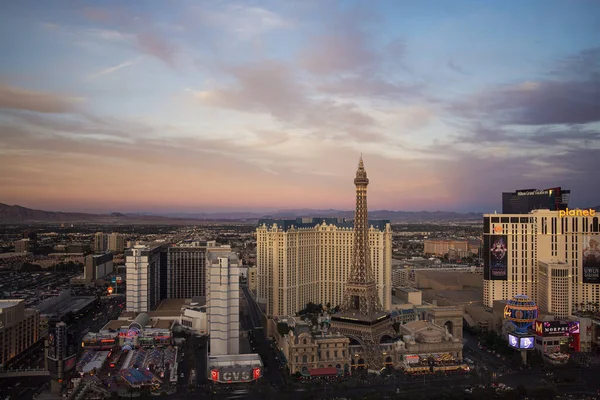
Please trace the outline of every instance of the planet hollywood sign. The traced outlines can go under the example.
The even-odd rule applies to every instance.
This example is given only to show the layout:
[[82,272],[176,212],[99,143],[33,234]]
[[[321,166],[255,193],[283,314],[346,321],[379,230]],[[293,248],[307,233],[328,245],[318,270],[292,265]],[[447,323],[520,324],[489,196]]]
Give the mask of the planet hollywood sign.
[[236,383],[247,382],[259,379],[261,376],[261,368],[254,368],[250,369],[221,371],[217,369],[211,370],[211,380],[215,382],[226,383]]

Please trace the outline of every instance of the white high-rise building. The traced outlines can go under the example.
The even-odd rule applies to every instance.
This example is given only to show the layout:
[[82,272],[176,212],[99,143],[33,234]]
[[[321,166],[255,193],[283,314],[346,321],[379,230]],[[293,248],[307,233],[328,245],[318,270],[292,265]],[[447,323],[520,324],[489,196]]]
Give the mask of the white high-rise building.
[[600,232],[597,213],[592,210],[573,210],[561,211],[535,210],[528,214],[484,214],[484,248],[483,255],[485,264],[484,273],[483,302],[485,306],[492,307],[494,300],[510,299],[517,294],[529,295],[538,304],[541,312],[551,314],[561,318],[568,317],[575,311],[592,307],[600,302]]
[[[334,218],[300,218],[296,220],[261,220],[257,229],[257,295],[259,302],[266,303],[266,312],[270,315],[293,315],[304,308],[308,302],[336,307],[341,304],[352,262],[354,233],[353,222]],[[375,220],[369,222],[369,244],[371,265],[382,306],[386,310],[391,310],[391,277],[392,231],[389,221]]]
[[239,271],[240,261],[234,252],[210,251],[207,254],[207,268],[209,279],[207,299],[208,318],[210,341],[210,356],[239,355],[239,322],[240,302]]
[[166,249],[165,245],[155,245],[151,246],[141,245],[136,245],[125,252],[126,270],[126,310],[136,312],[145,312],[154,310],[162,298],[167,297],[163,294],[161,295],[162,286],[166,286],[166,279],[162,279],[163,283],[161,286],[161,272],[166,271],[166,260],[161,259],[166,256]]

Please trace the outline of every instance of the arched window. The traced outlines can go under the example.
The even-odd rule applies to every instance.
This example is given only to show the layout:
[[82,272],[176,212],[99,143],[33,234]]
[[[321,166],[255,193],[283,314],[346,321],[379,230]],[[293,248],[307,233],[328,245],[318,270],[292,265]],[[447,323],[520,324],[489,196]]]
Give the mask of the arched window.
[[307,340],[305,337],[303,340],[303,344],[306,345],[307,344]]

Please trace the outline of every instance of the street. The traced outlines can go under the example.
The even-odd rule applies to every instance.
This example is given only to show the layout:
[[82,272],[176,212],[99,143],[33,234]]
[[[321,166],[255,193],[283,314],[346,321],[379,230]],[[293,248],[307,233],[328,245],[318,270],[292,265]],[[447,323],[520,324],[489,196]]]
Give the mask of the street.
[[257,352],[263,360],[264,367],[263,375],[266,380],[277,387],[281,388],[286,384],[283,377],[282,364],[281,360],[277,359],[277,351],[276,346],[271,347],[271,343],[266,337],[260,321],[258,305],[252,296],[247,286],[242,286],[242,288],[248,307],[247,307],[252,325],[250,332],[255,344]]

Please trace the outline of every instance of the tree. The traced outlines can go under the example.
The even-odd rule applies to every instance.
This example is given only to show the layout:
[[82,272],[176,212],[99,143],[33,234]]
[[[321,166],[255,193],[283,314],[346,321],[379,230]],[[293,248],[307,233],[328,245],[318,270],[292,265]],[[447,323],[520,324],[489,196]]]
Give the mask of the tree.
[[280,336],[282,337],[289,333],[290,329],[290,328],[287,323],[282,322],[278,322],[277,325],[277,330]]

